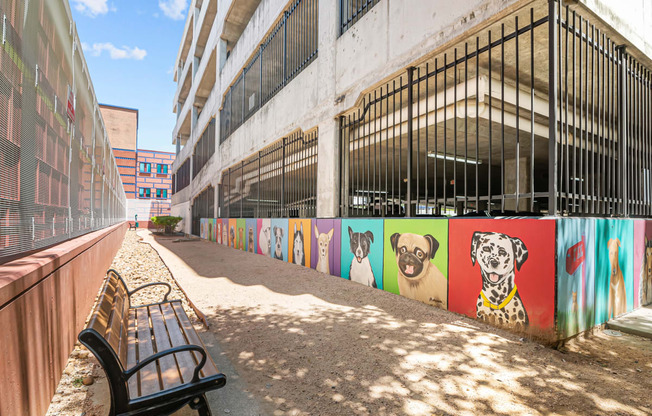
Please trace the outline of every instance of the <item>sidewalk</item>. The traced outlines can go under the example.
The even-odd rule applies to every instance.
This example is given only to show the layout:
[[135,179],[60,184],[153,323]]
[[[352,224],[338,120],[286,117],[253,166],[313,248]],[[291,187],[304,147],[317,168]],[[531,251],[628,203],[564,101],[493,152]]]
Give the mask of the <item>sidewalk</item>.
[[618,317],[618,318],[612,320],[607,323],[607,328],[618,330],[622,332],[652,339],[652,305],[647,305],[636,310]]
[[[382,291],[366,287],[312,270],[204,241],[178,242],[141,231],[141,235],[156,249],[188,296],[207,317],[211,329],[203,336],[219,366],[232,384],[239,383],[248,399],[259,402],[261,414],[320,415],[373,414],[377,415],[580,414],[604,415],[613,414],[643,415],[652,413],[649,397],[652,386],[652,342],[635,336],[610,337],[599,331],[590,338],[569,342],[563,352],[550,349],[473,320]],[[225,412],[223,402],[213,406],[215,416]],[[236,415],[256,414],[242,411],[229,407],[229,413]],[[217,394],[229,394],[225,388]]]

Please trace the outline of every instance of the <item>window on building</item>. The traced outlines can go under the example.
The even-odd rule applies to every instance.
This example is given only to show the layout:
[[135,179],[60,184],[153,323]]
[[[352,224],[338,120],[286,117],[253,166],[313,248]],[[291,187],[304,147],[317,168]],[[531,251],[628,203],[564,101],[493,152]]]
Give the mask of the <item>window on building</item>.
[[139,196],[142,198],[150,198],[151,196],[151,189],[149,188],[139,188]]
[[151,164],[149,163],[140,162],[140,172],[143,173],[151,173]]
[[208,161],[215,151],[215,119],[212,119],[196,143],[193,154],[193,177],[197,175],[197,174]]
[[156,198],[160,198],[165,199],[167,198],[167,190],[165,189],[156,189]]
[[168,172],[168,165],[166,164],[157,164],[157,173],[160,174],[167,174]]

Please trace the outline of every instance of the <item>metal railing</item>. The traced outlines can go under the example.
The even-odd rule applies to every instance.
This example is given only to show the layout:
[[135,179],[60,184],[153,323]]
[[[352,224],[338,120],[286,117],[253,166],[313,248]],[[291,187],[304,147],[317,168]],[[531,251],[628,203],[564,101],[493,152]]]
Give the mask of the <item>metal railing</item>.
[[380,0],[340,0],[340,34],[342,34],[348,30],[363,16],[374,6],[380,2]]
[[318,50],[318,0],[296,0],[283,14],[281,18],[264,39],[259,48],[250,58],[240,74],[225,94],[220,111],[220,143],[224,142],[232,133],[316,58]]
[[193,150],[193,177],[195,177],[215,152],[215,120],[213,117],[198,140]]
[[317,174],[318,131],[314,129],[308,133],[296,132],[278,141],[239,163],[223,171],[222,175],[220,201],[220,216],[224,218],[234,217],[247,218],[274,217],[316,217]]
[[364,96],[360,105],[340,117],[341,155],[341,216],[520,215],[651,215],[650,171],[652,167],[651,88],[650,71],[620,48],[595,26],[558,1],[537,2],[415,67]]
[[26,1],[9,1],[0,6],[2,37],[0,50],[0,262],[110,225],[125,219],[126,198],[96,100],[77,33],[73,30],[71,36],[58,30],[62,25],[69,26],[69,17],[63,1],[47,1],[37,7],[29,7]]
[[201,218],[214,218],[214,210],[215,196],[214,187],[209,186],[195,197],[192,202],[191,212],[192,216],[191,231],[192,235],[200,236],[200,226]]

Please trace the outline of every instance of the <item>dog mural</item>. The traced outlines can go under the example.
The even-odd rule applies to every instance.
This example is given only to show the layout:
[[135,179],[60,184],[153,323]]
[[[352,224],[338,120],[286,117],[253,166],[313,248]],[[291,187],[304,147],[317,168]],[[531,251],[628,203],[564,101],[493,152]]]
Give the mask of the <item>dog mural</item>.
[[473,235],[471,243],[471,261],[473,265],[478,264],[480,268],[482,283],[482,288],[476,302],[476,318],[493,324],[513,327],[518,330],[524,330],[529,324],[529,319],[527,311],[519,294],[515,281],[516,273],[528,259],[528,250],[521,239],[497,232],[480,232],[476,231]]
[[222,239],[221,241],[223,245],[228,245],[228,222],[224,221],[222,225]]
[[567,324],[568,328],[572,334],[577,333],[581,330],[578,322],[580,309],[577,298],[578,297],[577,279],[575,275],[579,269],[581,272],[581,285],[579,289],[581,292],[582,305],[581,310],[585,310],[586,306],[586,297],[583,292],[586,287],[586,247],[584,234],[582,235],[581,240],[569,248],[566,252],[566,261],[565,270],[568,276],[566,278],[570,280],[571,294],[568,320]]
[[395,255],[398,268],[398,274],[397,278],[400,295],[425,303],[442,308],[447,309],[447,279],[432,262],[439,247],[439,242],[430,234],[422,235],[410,233],[393,233],[390,238],[391,247]]
[[234,248],[236,247],[235,240],[235,227],[232,225],[231,224],[229,234],[230,232],[229,246]]
[[217,219],[216,224],[216,241],[218,244],[222,244],[222,237],[223,239],[222,230],[222,221],[221,219]]
[[293,257],[292,262],[298,265],[305,266],[304,240],[303,223],[300,223],[300,227],[298,230],[295,222],[294,226],[293,249]]
[[626,312],[627,310],[627,301],[624,277],[620,266],[619,255],[621,241],[617,238],[613,238],[608,241],[607,246],[609,257],[608,257],[610,266],[609,287],[608,312],[608,319],[614,318]]
[[244,229],[240,227],[238,229],[238,249],[244,251],[245,249],[245,243],[243,233],[244,235]]
[[371,245],[374,241],[374,235],[371,231],[359,232],[354,232],[349,225],[348,229],[350,241],[350,250],[354,257],[351,263],[349,271],[349,279],[362,284],[376,288],[377,286],[373,270],[368,256],[371,249]]
[[645,247],[643,267],[641,283],[641,295],[642,305],[648,304],[652,302],[652,240],[648,240],[646,236],[645,241]]
[[331,240],[333,236],[334,229],[332,228],[326,233],[320,233],[316,224],[315,224],[314,228],[316,239],[317,239],[318,257],[316,268],[319,271],[323,273],[330,274],[330,265],[329,248]]
[[273,248],[272,257],[279,260],[284,260],[283,251],[283,245],[284,229],[278,226],[274,226],[272,230],[273,232]]
[[213,221],[212,219],[208,219],[208,236],[207,236],[209,241],[213,241]]
[[272,241],[271,234],[271,223],[270,219],[258,219],[258,253],[267,256],[271,256],[271,245]]

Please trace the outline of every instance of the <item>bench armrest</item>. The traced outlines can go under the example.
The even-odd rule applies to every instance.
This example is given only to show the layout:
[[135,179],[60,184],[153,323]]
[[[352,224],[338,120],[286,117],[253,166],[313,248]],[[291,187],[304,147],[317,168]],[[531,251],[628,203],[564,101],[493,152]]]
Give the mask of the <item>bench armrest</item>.
[[171,287],[168,283],[164,282],[155,282],[151,283],[145,284],[133,290],[128,292],[129,297],[131,298],[131,295],[140,290],[149,287],[158,285],[162,285],[167,286],[168,290],[164,297],[163,302],[167,302],[168,300],[168,296],[171,292],[172,288]]
[[206,351],[198,345],[190,344],[171,348],[157,353],[147,358],[124,372],[125,380],[129,380],[129,378],[135,374],[145,366],[160,359],[165,356],[176,353],[188,351],[197,351],[202,355],[202,359],[195,368],[191,382],[195,382],[199,381],[199,373],[205,364],[207,359]]

